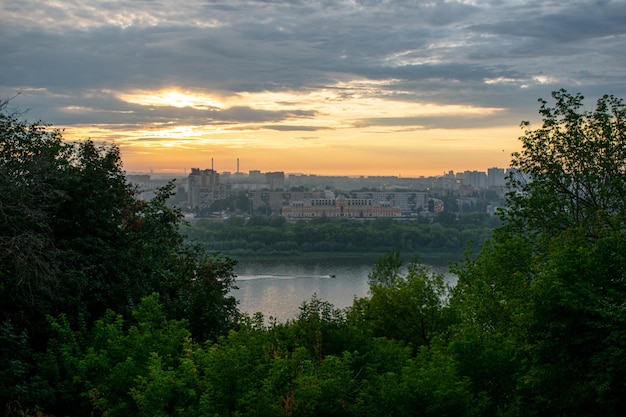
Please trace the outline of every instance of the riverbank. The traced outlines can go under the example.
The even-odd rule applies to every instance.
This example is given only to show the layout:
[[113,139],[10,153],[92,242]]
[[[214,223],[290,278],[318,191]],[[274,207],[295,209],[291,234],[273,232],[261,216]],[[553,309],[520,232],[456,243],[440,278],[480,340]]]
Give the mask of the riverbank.
[[389,218],[376,219],[369,222],[357,222],[346,220],[322,218],[305,222],[288,223],[284,218],[258,218],[226,220],[222,222],[200,222],[196,225],[184,228],[184,232],[190,241],[199,243],[209,252],[219,252],[236,259],[299,258],[324,258],[331,257],[354,258],[369,257],[375,259],[393,250],[399,249],[403,257],[413,260],[416,255],[421,263],[443,265],[461,259],[466,250],[470,249],[478,251],[481,245],[490,238],[496,220],[486,214],[454,217],[438,216],[430,222],[420,219],[399,222]]

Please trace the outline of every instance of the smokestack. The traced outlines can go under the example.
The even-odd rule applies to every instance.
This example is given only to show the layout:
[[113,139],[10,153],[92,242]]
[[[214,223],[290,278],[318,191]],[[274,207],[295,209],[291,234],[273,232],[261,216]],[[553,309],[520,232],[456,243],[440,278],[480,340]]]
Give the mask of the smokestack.
[[211,162],[211,170],[214,170],[214,160],[212,157]]
[[239,173],[239,158],[237,158],[237,171],[235,172]]

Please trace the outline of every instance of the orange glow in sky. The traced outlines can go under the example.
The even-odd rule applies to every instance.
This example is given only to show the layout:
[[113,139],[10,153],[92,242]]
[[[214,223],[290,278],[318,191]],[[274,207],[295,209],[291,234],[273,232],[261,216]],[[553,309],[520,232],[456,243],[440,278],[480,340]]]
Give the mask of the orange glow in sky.
[[[236,171],[238,158],[241,172],[257,169],[263,172],[278,171],[327,175],[397,175],[404,176],[437,175],[445,171],[484,170],[492,166],[507,167],[510,161],[510,154],[518,148],[519,126],[497,126],[498,115],[505,109],[481,107],[410,102],[397,97],[384,97],[375,82],[356,81],[304,92],[271,92],[213,95],[171,88],[155,91],[112,92],[118,99],[148,112],[158,110],[166,115],[159,120],[139,125],[123,125],[105,124],[85,126],[74,125],[65,129],[65,138],[76,140],[87,138],[114,142],[121,148],[125,171],[130,172],[182,172],[191,167],[210,168],[212,163],[216,171]],[[495,127],[484,128],[435,128],[419,124],[424,117],[470,118],[474,117],[493,118]],[[178,114],[179,110],[198,113],[193,125]],[[79,108],[66,108],[67,112],[87,111]],[[249,109],[256,114],[246,115],[243,109]],[[166,116],[171,109],[171,120]]]

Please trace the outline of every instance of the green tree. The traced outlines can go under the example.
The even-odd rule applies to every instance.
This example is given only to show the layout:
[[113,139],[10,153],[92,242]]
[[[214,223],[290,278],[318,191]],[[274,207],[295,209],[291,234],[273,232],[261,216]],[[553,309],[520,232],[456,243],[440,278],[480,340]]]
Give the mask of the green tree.
[[545,265],[530,285],[530,311],[522,328],[528,348],[526,375],[522,393],[533,399],[533,406],[538,409],[570,415],[620,415],[626,403],[624,399],[626,368],[626,324],[623,312],[626,304],[626,291],[623,280],[626,275],[626,240],[621,233],[591,240],[583,229],[572,229],[551,240]]
[[395,249],[379,257],[376,262],[375,266],[368,276],[368,283],[370,287],[374,286],[383,287],[393,287],[399,278],[400,278],[404,262],[401,257],[399,249]]
[[189,327],[195,340],[199,342],[216,339],[236,327],[239,317],[236,298],[228,294],[235,283],[235,275],[233,271],[236,260],[222,257],[217,254],[207,254],[197,247],[185,255],[184,262],[181,262],[182,267],[190,270],[178,272],[184,277],[188,277],[183,282],[179,280],[172,282],[177,286],[167,288],[167,293],[172,294],[165,307],[169,313],[169,317],[184,318],[189,322]]
[[532,131],[530,122],[521,123],[526,133],[520,138],[523,150],[513,155],[512,167],[523,175],[514,174],[508,177],[510,191],[507,197],[507,209],[504,214],[507,221],[530,232],[544,232],[548,235],[574,227],[581,227],[590,238],[606,232],[624,231],[626,220],[625,210],[626,202],[626,107],[622,99],[607,95],[599,99],[594,111],[582,111],[584,98],[581,94],[571,95],[562,89],[551,94],[556,102],[551,108],[546,100],[540,99],[541,106],[539,112],[543,118],[543,126]]
[[186,364],[189,354],[193,349],[185,321],[167,320],[157,293],[143,299],[132,314],[133,318],[126,321],[122,316],[110,311],[89,330],[73,330],[65,315],[51,320],[53,335],[47,349],[38,362],[39,372],[53,389],[54,399],[38,404],[56,415],[82,415],[95,414],[115,416],[123,416],[133,414],[150,415],[149,411],[155,413],[171,413],[162,415],[174,415],[173,410],[195,406],[196,381],[189,378]]
[[66,197],[64,192],[57,187],[57,173],[68,165],[69,148],[62,141],[60,132],[38,124],[29,124],[21,120],[18,115],[7,112],[7,102],[0,103],[0,321],[4,322],[8,320],[19,330],[29,329],[30,336],[43,333],[46,325],[44,315],[52,309],[54,305],[62,300],[57,293],[58,281],[54,277],[58,270],[57,258],[59,251],[54,242],[53,218]]
[[374,336],[385,337],[411,344],[416,351],[422,346],[429,346],[435,337],[444,333],[451,322],[450,312],[448,308],[449,286],[445,281],[443,275],[433,273],[415,260],[409,263],[405,271],[398,251],[393,251],[379,258],[373,271],[370,275],[370,298],[358,301],[351,314],[359,316],[371,329]]
[[[0,105],[0,320],[6,341],[25,343],[36,353],[44,350],[52,332],[47,316],[56,317],[63,313],[69,329],[85,332],[110,309],[128,318],[144,297],[154,292],[161,294],[165,313],[169,319],[188,319],[195,339],[215,338],[234,326],[237,318],[236,300],[227,293],[234,283],[233,260],[208,254],[199,247],[190,245],[181,233],[182,215],[180,210],[168,206],[167,201],[173,192],[173,182],[160,190],[152,201],[146,202],[136,199],[135,189],[126,181],[118,148],[114,145],[96,145],[93,141],[65,142],[60,131],[39,123],[30,124],[20,119],[19,114],[7,113],[5,103]],[[24,361],[24,356],[14,351],[7,361]],[[2,391],[18,395],[20,383]],[[24,369],[35,372],[34,357]],[[3,406],[17,399],[2,396]],[[24,407],[38,404],[32,394],[31,403],[23,401]],[[7,373],[6,381],[17,381]]]
[[522,138],[523,151],[514,156],[513,164],[520,171],[530,176],[530,182],[522,183],[512,176],[511,185],[521,192],[509,193],[509,209],[506,213],[508,222],[519,231],[536,237],[532,243],[542,249],[536,257],[538,266],[530,282],[532,315],[525,329],[532,347],[529,376],[539,408],[572,415],[616,415],[626,404],[623,398],[624,386],[619,380],[626,371],[626,352],[623,341],[626,337],[621,311],[626,302],[626,289],[623,285],[626,268],[624,256],[626,221],[626,106],[622,99],[607,95],[599,98],[594,111],[583,111],[583,97],[561,90],[553,93],[554,108],[541,99],[540,113],[544,120],[541,129],[527,130]]
[[32,404],[41,399],[48,399],[54,395],[45,382],[35,371],[35,366],[32,362],[33,351],[30,345],[27,332],[17,328],[8,320],[0,323],[0,402],[4,407],[5,415],[17,415],[23,411],[22,404]]
[[621,100],[609,95],[599,98],[595,111],[582,111],[583,97],[561,90],[553,93],[554,108],[542,99],[539,112],[544,118],[542,126],[532,131],[528,122],[521,123],[526,132],[521,138],[523,150],[513,155],[513,167],[517,169],[508,179],[507,205],[502,214],[506,224],[496,230],[491,241],[474,257],[470,257],[456,268],[459,279],[450,303],[460,319],[449,349],[457,360],[460,373],[472,381],[476,396],[485,398],[484,415],[619,415],[625,406],[623,376],[626,372],[626,357],[623,308],[626,302],[624,249],[626,170],[625,106]]
[[133,211],[138,211],[142,205],[135,202],[132,188],[125,180],[118,148],[105,146],[98,147],[90,140],[68,145],[69,157],[67,163],[57,174],[56,191],[64,195],[50,221],[54,243],[59,252],[56,260],[58,272],[53,275],[57,283],[56,294],[61,298],[56,310],[47,312],[53,315],[63,312],[72,318],[82,315],[90,322],[101,316],[109,308],[125,314],[145,293],[138,294],[136,288],[140,283],[125,255],[131,249],[123,225],[126,217]]

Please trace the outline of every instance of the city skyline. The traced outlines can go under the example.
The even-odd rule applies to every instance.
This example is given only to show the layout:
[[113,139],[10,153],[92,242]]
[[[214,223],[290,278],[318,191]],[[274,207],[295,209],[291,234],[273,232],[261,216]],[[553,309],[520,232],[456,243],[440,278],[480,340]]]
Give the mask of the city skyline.
[[12,98],[11,105],[23,110],[29,121],[40,120],[64,131],[65,139],[115,143],[120,149],[126,172],[181,172],[187,167],[206,167],[214,157],[217,170],[234,170],[223,162],[241,158],[243,169],[296,171],[330,175],[384,175],[407,176],[436,175],[446,170],[477,170],[495,166],[509,167],[512,153],[519,150],[520,122],[530,120],[533,128],[539,127],[539,97],[550,101],[551,92],[562,88],[584,95],[587,110],[604,94],[626,97],[626,10],[622,1],[577,0],[569,2],[505,0],[388,1],[380,2],[337,0],[323,2],[239,0],[225,2],[196,0],[133,2],[96,0],[85,2],[23,0],[18,2],[0,1],[0,99]]
[[254,168],[236,170],[239,161],[235,162],[234,169],[220,169],[215,166],[215,160],[206,166],[186,167],[180,171],[159,172],[154,170],[142,171],[133,171],[125,170],[126,174],[131,176],[142,175],[149,175],[167,178],[171,176],[186,177],[192,173],[192,170],[197,169],[201,171],[211,170],[220,175],[228,175],[232,177],[239,175],[246,177],[257,174],[281,173],[287,176],[294,176],[343,177],[352,178],[385,177],[408,178],[433,177],[449,176],[450,174],[457,175],[469,172],[479,172],[488,175],[488,171],[492,169],[498,169],[506,172],[512,167],[508,166],[492,166],[483,168],[471,169],[446,169],[430,174],[404,175],[391,174],[387,175],[373,174],[366,172],[345,175],[341,174],[325,174],[314,171],[304,172],[302,170],[288,171],[274,167],[267,170],[263,170]]

